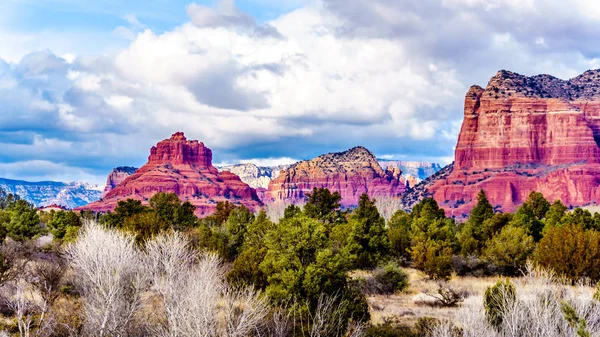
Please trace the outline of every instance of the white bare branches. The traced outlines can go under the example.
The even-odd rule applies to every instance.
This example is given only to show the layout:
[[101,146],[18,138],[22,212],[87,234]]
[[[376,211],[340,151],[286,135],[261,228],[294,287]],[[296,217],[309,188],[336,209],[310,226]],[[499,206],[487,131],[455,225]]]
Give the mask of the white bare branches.
[[266,204],[265,209],[268,217],[272,222],[276,223],[284,217],[285,209],[293,204],[298,207],[303,208],[305,204],[305,200],[299,200],[294,203],[284,201],[276,201]]
[[[567,304],[572,307],[579,318],[585,320],[587,332],[594,336],[600,335],[600,305],[593,298],[593,292],[589,287],[565,285],[559,282],[553,282],[547,273],[536,273],[540,276],[530,275],[514,282],[516,287],[516,299],[509,301],[498,301],[501,305],[502,320],[498,327],[492,327],[486,319],[483,301],[480,297],[475,301],[470,300],[456,315],[455,323],[460,328],[460,336],[469,337],[483,336],[498,337],[524,337],[528,336],[543,337],[567,337],[578,336],[576,327],[570,325],[561,309],[561,304]],[[435,327],[432,336],[436,337],[457,336],[453,325],[448,322]]]
[[139,309],[141,305],[141,291],[144,285],[144,274],[142,270],[142,260],[140,252],[136,249],[133,237],[129,235],[106,229],[94,223],[87,223],[81,230],[78,240],[67,249],[67,256],[77,276],[78,285],[82,294],[85,306],[85,334],[91,336],[111,336],[126,335],[134,320],[134,315]]
[[163,326],[154,329],[158,336],[238,337],[249,336],[258,331],[259,327],[269,310],[267,300],[251,288],[235,289],[228,287],[224,280],[223,268],[219,259],[215,255],[209,254],[198,257],[187,247],[187,243],[180,234],[161,235],[147,245],[147,264],[153,285],[153,290],[159,293],[167,323]]
[[381,216],[385,219],[386,223],[388,223],[393,215],[395,213],[399,210],[403,210],[403,204],[401,199],[392,197],[381,196],[377,196],[375,201],[375,205],[377,209]]

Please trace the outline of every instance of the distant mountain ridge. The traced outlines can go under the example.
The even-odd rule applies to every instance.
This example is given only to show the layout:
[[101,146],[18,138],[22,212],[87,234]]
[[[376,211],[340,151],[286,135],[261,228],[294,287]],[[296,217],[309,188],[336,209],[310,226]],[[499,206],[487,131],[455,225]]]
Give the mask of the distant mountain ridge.
[[70,208],[75,208],[100,199],[102,194],[102,186],[93,185],[83,182],[60,182],[50,181],[32,182],[0,178],[0,187],[10,193],[15,194],[39,207],[51,205],[58,205]]
[[219,171],[229,171],[239,176],[242,181],[254,188],[268,188],[269,182],[272,180],[277,178],[282,170],[288,169],[291,165],[262,166],[258,166],[252,163],[245,163],[243,164],[237,164],[222,166],[216,166]]
[[384,169],[390,165],[398,167],[402,171],[402,175],[406,177],[411,176],[416,178],[420,181],[424,180],[428,178],[436,173],[442,169],[442,166],[438,163],[428,162],[406,161],[385,159],[377,158],[379,163]]

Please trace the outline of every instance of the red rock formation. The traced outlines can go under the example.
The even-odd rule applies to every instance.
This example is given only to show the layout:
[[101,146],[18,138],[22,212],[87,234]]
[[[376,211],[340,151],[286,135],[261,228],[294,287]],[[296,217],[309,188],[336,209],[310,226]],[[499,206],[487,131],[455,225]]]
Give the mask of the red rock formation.
[[281,171],[278,177],[270,182],[263,201],[270,202],[284,200],[290,202],[296,202],[304,199],[307,193],[311,192],[313,188],[327,188],[333,192],[340,192],[342,199],[342,205],[346,207],[356,205],[361,194],[368,193],[370,197],[389,196],[396,196],[404,191],[406,187],[406,182],[397,168],[393,169],[383,170],[372,153],[363,147],[356,147],[345,152],[325,154],[309,161],[302,161],[293,165],[289,169]]
[[106,211],[113,210],[119,201],[130,198],[140,200],[145,203],[155,194],[161,192],[168,192],[177,194],[182,201],[188,201],[196,206],[196,214],[201,217],[211,214],[215,209],[218,201],[228,201],[238,204],[242,204],[253,210],[258,209],[261,205],[255,190],[242,182],[238,176],[227,171],[219,172],[212,164],[212,151],[196,140],[188,141],[182,132],[174,133],[171,138],[160,142],[151,149],[148,162],[107,194],[101,201],[95,202],[81,208],[97,211]]
[[472,208],[478,191],[483,188],[491,204],[504,211],[512,211],[525,200],[531,191],[538,191],[551,201],[559,199],[568,206],[580,206],[600,202],[600,71],[589,71],[567,82],[547,75],[528,77],[501,70],[489,83],[485,89],[477,86],[471,87],[466,96],[463,122],[455,152],[454,168],[449,175],[428,185],[427,189],[449,214],[461,217]]
[[132,175],[136,172],[137,168],[131,167],[118,167],[113,169],[107,178],[107,181],[103,192],[102,197],[103,198],[111,191],[123,181],[128,177]]

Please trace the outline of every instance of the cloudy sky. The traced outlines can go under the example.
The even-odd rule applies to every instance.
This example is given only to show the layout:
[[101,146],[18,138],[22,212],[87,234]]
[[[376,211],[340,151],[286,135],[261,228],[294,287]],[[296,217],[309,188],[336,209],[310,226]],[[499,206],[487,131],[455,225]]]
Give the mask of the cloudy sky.
[[484,85],[500,68],[530,75],[548,73],[565,79],[599,66],[600,2],[593,0],[275,0],[202,1],[194,3],[183,0],[0,0],[3,13],[0,18],[0,177],[30,180],[81,180],[101,184],[113,166],[144,164],[152,145],[178,131],[184,131],[189,138],[201,140],[213,150],[216,164],[251,160],[266,164],[311,158],[324,152],[339,151],[358,145],[366,146],[379,156],[402,159],[450,162],[462,117],[462,100],[470,84]]

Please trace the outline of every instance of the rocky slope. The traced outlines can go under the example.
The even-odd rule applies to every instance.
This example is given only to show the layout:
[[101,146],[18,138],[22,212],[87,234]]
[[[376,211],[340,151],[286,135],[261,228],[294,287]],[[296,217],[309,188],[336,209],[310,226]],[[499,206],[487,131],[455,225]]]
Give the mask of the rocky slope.
[[0,188],[10,193],[16,194],[28,201],[39,207],[51,205],[59,205],[68,208],[75,208],[100,199],[101,195],[101,187],[81,182],[73,182],[69,183],[48,181],[38,182],[31,182],[6,179],[0,178]]
[[342,204],[347,207],[356,205],[361,194],[368,193],[371,197],[384,196],[395,196],[403,192],[406,188],[406,180],[401,176],[402,172],[397,168],[382,169],[374,155],[367,149],[359,146],[344,152],[326,154],[308,161],[300,161],[281,173],[278,177],[270,182],[264,197],[264,202],[270,202],[284,200],[290,202],[296,202],[304,199],[307,193],[314,188],[326,187],[333,192],[340,192],[342,199]]
[[525,200],[532,189],[538,191],[551,201],[559,199],[568,206],[579,206],[598,203],[600,199],[600,79],[600,71],[593,70],[567,81],[547,75],[528,77],[506,71],[500,71],[490,80],[486,88],[472,86],[465,97],[464,118],[455,152],[455,162],[451,173],[446,177],[430,182],[426,188],[450,215],[462,217],[472,208],[476,194],[481,189],[485,190],[490,201],[496,208],[505,211],[512,211]]
[[228,201],[238,204],[242,204],[253,210],[258,209],[261,205],[255,190],[240,180],[238,176],[228,171],[220,172],[212,165],[212,151],[196,140],[188,141],[183,133],[179,132],[172,135],[170,139],[163,140],[151,149],[147,163],[109,192],[105,196],[102,200],[85,206],[81,208],[97,211],[108,211],[114,209],[119,201],[130,198],[140,200],[145,203],[155,194],[161,192],[168,192],[177,194],[184,201],[188,201],[197,207],[195,213],[199,216],[205,216],[214,212],[218,201]]
[[121,166],[123,167],[118,167],[112,170],[108,177],[107,176],[107,181],[104,190],[102,194],[102,199],[111,191],[122,182],[127,178],[132,175],[136,172],[138,168],[126,166]]
[[290,167],[290,165],[266,166],[260,166],[250,163],[243,164],[239,164],[223,166],[217,166],[218,171],[228,171],[238,175],[243,182],[254,188],[268,188],[269,182],[278,177],[281,171]]

